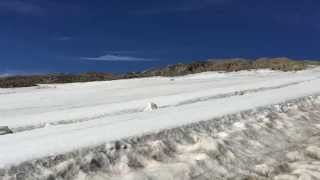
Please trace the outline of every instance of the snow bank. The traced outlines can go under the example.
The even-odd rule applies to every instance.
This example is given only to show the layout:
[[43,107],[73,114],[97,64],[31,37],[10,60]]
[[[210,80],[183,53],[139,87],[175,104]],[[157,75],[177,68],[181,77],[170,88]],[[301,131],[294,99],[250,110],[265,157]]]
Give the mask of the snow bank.
[[[215,179],[283,179],[287,178],[298,179],[310,178],[319,179],[319,173],[320,161],[319,157],[320,141],[320,129],[316,125],[320,124],[320,96],[310,96],[274,105],[227,115],[179,127],[128,138],[120,139],[85,148],[79,148],[73,151],[52,155],[12,166],[0,170],[0,179],[56,179],[61,180],[65,179],[94,180],[121,180],[125,179],[136,180],[146,179],[157,180],[170,179],[174,180]],[[286,109],[285,113],[280,109]]]
[[[291,176],[299,177],[308,175],[300,169],[305,166],[302,161],[306,160],[318,163],[318,140],[320,112],[318,113],[320,88],[320,69],[317,68],[296,73],[268,71],[255,71],[218,74],[214,73],[205,73],[175,78],[175,82],[161,77],[105,82],[81,83],[58,85],[51,88],[0,89],[0,125],[8,126],[16,133],[0,136],[0,179],[14,178],[19,179],[100,179],[198,179],[212,179],[224,177],[243,177],[256,176],[262,178],[274,177],[279,179]],[[279,172],[278,161],[279,157],[286,157],[285,161],[291,164],[290,158],[301,164],[290,166],[289,170]],[[306,147],[299,145],[307,139]],[[297,152],[289,148],[297,145]],[[318,177],[313,171],[312,177]]]

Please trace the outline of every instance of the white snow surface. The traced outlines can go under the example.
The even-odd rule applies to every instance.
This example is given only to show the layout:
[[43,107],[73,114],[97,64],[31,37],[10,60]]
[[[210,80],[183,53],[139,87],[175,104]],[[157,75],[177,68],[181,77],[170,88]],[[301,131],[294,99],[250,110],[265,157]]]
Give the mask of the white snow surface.
[[[0,89],[0,126],[7,126],[17,133],[0,136],[0,168],[43,157],[72,151],[80,148],[92,146],[119,139],[153,132],[201,121],[209,120],[219,116],[279,103],[289,100],[320,93],[320,67],[298,72],[282,72],[266,70],[244,71],[229,73],[208,72],[180,77],[171,78],[159,77],[125,80],[98,82],[46,85],[41,85],[37,87],[12,89]],[[145,106],[152,101],[159,107],[156,111],[144,111]]]

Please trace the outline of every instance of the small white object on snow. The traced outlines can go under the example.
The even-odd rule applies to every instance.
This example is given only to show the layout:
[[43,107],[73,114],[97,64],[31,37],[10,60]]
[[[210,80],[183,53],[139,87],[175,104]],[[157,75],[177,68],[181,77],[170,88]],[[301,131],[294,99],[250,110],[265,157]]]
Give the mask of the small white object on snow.
[[151,102],[149,103],[148,103],[147,107],[143,110],[146,111],[152,111],[158,109],[158,108],[157,104],[156,104],[152,102]]

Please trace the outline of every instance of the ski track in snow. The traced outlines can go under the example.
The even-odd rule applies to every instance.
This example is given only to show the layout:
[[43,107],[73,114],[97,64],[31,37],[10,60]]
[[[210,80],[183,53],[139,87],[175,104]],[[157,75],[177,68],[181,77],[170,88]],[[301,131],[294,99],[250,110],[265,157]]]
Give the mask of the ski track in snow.
[[[16,133],[8,135],[0,136],[0,167],[11,165],[34,159],[45,157],[49,155],[69,152],[74,150],[124,138],[181,126],[192,123],[209,120],[216,117],[283,102],[301,97],[314,95],[320,93],[320,67],[299,72],[281,72],[264,70],[223,73],[210,72],[173,78],[158,77],[150,78],[101,82],[46,85],[42,85],[38,87],[11,89],[0,89],[0,126],[8,126]],[[160,108],[150,112],[142,111],[149,102],[155,102]],[[23,152],[18,151],[23,148]]]
[[[176,78],[172,83],[168,78],[152,78],[114,81],[108,82],[79,83],[59,85],[41,85],[40,87],[8,90],[2,90],[7,95],[0,95],[2,99],[2,103],[0,103],[0,115],[2,115],[0,125],[8,126],[16,132],[30,130],[44,127],[48,125],[55,125],[75,123],[131,113],[141,112],[146,104],[150,102],[156,102],[160,108],[166,108],[179,106],[198,102],[230,97],[285,87],[317,79],[319,75],[312,72],[302,73],[285,73],[259,70],[261,71],[230,73],[205,73]],[[120,91],[120,95],[117,95],[117,91]],[[93,97],[93,100],[85,99]],[[24,119],[30,119],[26,122]],[[33,98],[25,98],[29,96]]]
[[[234,96],[240,96],[251,93],[255,93],[265,91],[287,87],[303,83],[309,82],[313,80],[319,79],[319,77],[316,77],[316,78],[308,80],[294,82],[281,85],[278,86],[264,87],[254,89],[250,89],[232,92],[224,94],[220,94],[211,96],[198,97],[193,99],[184,100],[171,105],[169,105],[159,106],[159,109],[173,107],[181,106],[194,103],[211,100],[216,99],[226,98]],[[58,120],[55,122],[43,124],[36,125],[24,126],[15,128],[11,128],[15,133],[39,128],[43,128],[49,125],[52,126],[67,124],[77,123],[98,119],[105,118],[109,116],[128,114],[132,113],[143,112],[143,109],[139,108],[134,108],[130,109],[126,109],[116,112],[97,115],[90,117],[86,117],[78,119]]]

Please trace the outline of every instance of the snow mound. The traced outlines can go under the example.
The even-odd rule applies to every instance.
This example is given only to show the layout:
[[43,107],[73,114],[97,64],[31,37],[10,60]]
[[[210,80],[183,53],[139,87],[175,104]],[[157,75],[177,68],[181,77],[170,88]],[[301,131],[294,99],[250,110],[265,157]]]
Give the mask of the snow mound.
[[158,105],[152,102],[148,103],[149,104],[145,107],[144,111],[153,111],[157,109],[158,109]]

